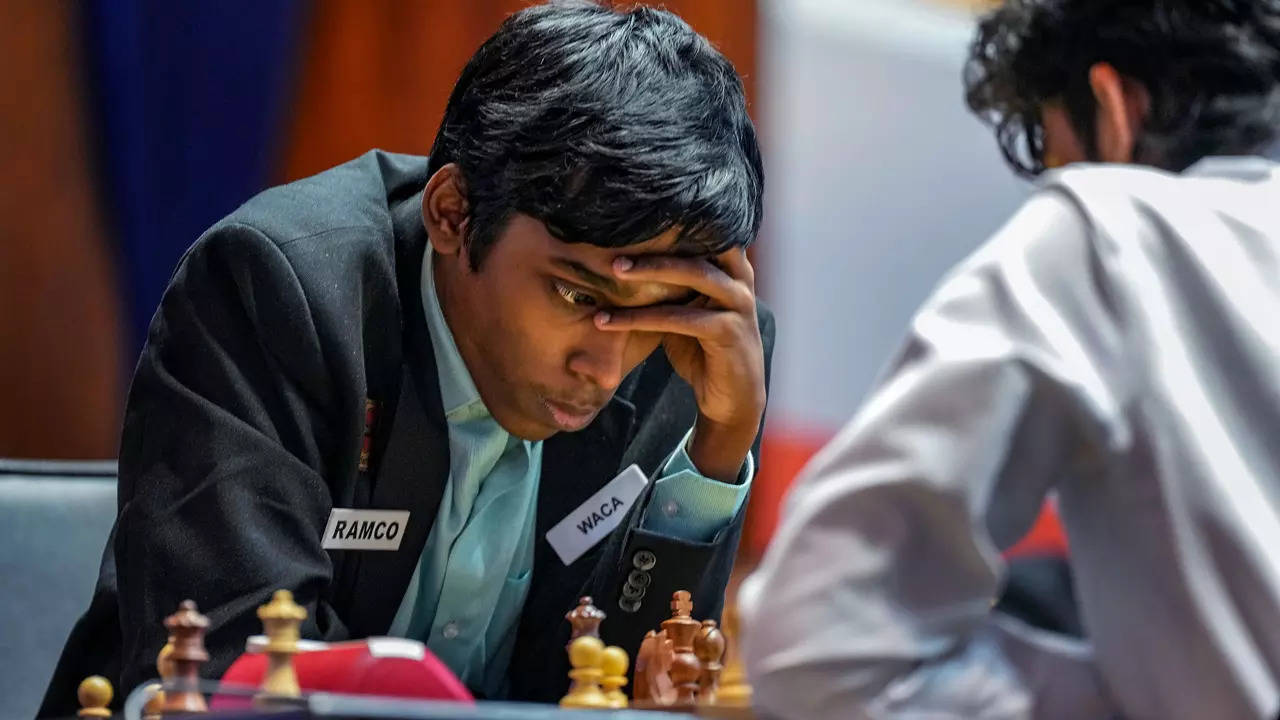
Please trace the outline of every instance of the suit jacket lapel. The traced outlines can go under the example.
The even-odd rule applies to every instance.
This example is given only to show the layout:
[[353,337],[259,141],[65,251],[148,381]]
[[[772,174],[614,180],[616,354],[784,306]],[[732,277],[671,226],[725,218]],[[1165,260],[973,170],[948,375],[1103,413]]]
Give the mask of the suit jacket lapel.
[[423,254],[427,250],[426,235],[419,216],[420,193],[399,203],[393,210],[404,347],[403,375],[397,404],[388,417],[394,417],[385,449],[377,464],[377,474],[372,486],[370,508],[379,509],[410,510],[410,519],[400,546],[396,551],[361,552],[348,621],[353,638],[385,634],[399,606],[435,520],[449,473],[449,445],[435,361],[421,301],[420,277]]

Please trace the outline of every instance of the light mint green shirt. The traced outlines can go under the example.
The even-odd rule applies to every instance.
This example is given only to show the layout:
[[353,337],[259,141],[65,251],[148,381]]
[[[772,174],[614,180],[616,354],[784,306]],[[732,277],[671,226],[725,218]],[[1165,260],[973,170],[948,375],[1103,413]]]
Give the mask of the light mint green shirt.
[[[505,695],[506,677],[517,626],[529,588],[532,573],[537,490],[540,479],[542,443],[522,440],[507,433],[488,412],[460,355],[437,298],[432,273],[432,254],[429,249],[422,265],[422,299],[436,362],[450,446],[450,471],[438,513],[389,634],[423,641],[465,684],[495,699]],[[738,484],[721,483],[698,474],[686,451],[689,433],[666,461],[641,524],[645,529],[689,541],[709,541],[732,520],[744,503],[754,472],[754,461],[749,455]]]

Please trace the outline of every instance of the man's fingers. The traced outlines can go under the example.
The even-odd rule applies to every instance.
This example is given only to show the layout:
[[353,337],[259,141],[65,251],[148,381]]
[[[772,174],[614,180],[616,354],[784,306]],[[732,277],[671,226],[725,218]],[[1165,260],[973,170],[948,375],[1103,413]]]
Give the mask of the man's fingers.
[[614,260],[614,272],[620,278],[635,281],[646,281],[688,287],[710,298],[723,307],[743,312],[754,307],[754,296],[749,285],[737,280],[704,258],[686,258],[658,255],[636,257],[620,257]]
[[717,259],[727,274],[732,278],[742,282],[754,292],[754,284],[755,276],[754,269],[749,260],[745,248],[736,247],[717,255]]
[[678,306],[657,306],[629,309],[621,309],[597,312],[594,323],[602,330],[648,332],[683,335],[710,341],[723,341],[733,333],[733,323],[739,316],[727,311],[676,305]]

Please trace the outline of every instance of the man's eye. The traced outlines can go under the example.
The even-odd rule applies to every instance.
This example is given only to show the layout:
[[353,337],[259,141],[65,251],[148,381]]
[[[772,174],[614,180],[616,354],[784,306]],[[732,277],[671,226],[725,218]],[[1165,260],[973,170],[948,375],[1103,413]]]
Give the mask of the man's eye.
[[592,296],[569,287],[557,282],[553,282],[553,286],[557,294],[570,304],[575,306],[586,307],[593,307],[598,304],[597,300]]

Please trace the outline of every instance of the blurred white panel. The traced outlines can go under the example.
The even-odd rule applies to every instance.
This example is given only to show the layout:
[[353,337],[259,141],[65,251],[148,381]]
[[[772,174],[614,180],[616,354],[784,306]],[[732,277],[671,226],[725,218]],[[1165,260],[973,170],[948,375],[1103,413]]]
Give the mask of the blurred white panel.
[[911,316],[944,272],[989,236],[1025,197],[1029,188],[1004,166],[991,133],[966,111],[960,74],[974,23],[969,15],[912,0],[765,0],[762,4],[761,117],[767,174],[766,222],[759,249],[764,278],[761,293],[776,312],[779,327],[769,425],[834,431],[852,414],[901,339]]

